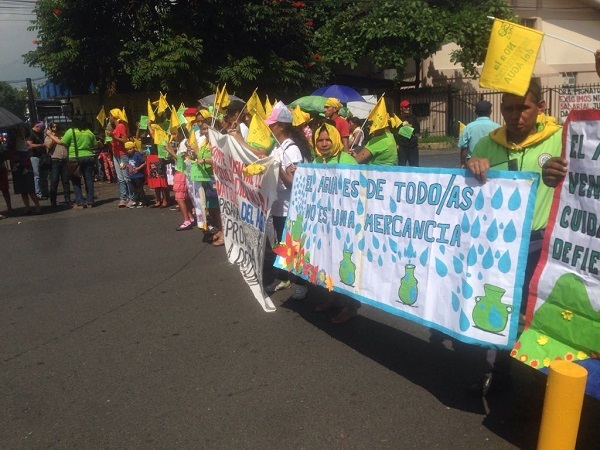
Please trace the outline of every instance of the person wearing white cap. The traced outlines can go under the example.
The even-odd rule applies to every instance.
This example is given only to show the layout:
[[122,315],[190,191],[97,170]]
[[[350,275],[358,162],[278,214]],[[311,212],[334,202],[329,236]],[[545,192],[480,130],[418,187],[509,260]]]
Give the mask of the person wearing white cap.
[[[281,161],[279,182],[277,188],[277,199],[272,203],[271,214],[278,242],[283,241],[283,232],[288,211],[294,171],[297,164],[306,161],[310,161],[311,157],[309,144],[303,132],[293,126],[293,116],[291,112],[283,103],[279,102],[275,106],[265,121],[278,143],[270,155]],[[290,287],[289,273],[280,269],[276,269],[276,279],[264,289],[268,294]],[[298,300],[304,298],[307,292],[306,284],[299,281],[292,297]]]

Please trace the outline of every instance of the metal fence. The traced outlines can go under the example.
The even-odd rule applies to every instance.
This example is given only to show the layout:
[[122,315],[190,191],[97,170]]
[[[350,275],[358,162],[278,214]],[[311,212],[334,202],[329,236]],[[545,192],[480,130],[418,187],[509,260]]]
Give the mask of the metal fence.
[[[434,135],[441,136],[458,136],[459,122],[466,124],[477,118],[474,111],[476,103],[481,100],[489,100],[492,104],[492,110],[491,119],[498,123],[503,123],[500,107],[502,93],[497,91],[487,91],[461,90],[451,86],[428,88],[401,91],[401,100],[406,99],[410,101],[414,114],[419,116],[422,136]],[[546,102],[546,113],[555,117],[562,123],[571,109],[600,109],[600,84],[592,84],[569,87],[547,87],[542,89],[542,94]]]

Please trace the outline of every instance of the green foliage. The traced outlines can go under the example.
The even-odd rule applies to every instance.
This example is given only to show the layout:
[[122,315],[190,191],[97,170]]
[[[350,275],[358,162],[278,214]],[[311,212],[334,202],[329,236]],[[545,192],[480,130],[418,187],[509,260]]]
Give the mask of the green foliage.
[[5,82],[0,82],[0,106],[10,111],[21,118],[24,117],[25,109],[27,102],[27,98],[26,91],[16,89]]

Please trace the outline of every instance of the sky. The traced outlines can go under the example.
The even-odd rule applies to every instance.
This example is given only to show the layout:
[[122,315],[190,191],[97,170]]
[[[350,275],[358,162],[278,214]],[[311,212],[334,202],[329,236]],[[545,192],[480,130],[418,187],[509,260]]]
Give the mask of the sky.
[[[35,49],[35,45],[31,42],[36,39],[36,33],[26,30],[30,26],[30,22],[35,16],[30,12],[35,2],[20,0],[0,0],[0,81],[7,81],[14,87],[24,87],[26,78],[31,78],[34,84],[43,83],[44,79],[36,80],[44,77],[44,73],[39,68],[31,68],[23,62],[23,54]],[[17,81],[21,83],[12,83]]]

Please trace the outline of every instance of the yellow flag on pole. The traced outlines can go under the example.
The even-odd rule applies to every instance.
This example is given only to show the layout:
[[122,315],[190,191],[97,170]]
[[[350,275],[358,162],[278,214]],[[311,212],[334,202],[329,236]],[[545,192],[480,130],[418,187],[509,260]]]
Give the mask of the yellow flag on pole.
[[153,122],[156,120],[155,115],[153,110],[152,105],[149,99],[148,98],[147,107],[147,118]]
[[102,127],[103,127],[107,124],[105,122],[106,120],[106,113],[104,107],[105,106],[102,106],[99,112],[96,117],[96,118]]
[[160,114],[164,112],[169,106],[165,95],[161,93],[158,101],[158,105],[157,112]]
[[195,131],[191,130],[189,133],[188,142],[187,140],[188,145],[192,148],[197,152],[198,150],[198,144]]
[[177,133],[177,129],[179,128],[181,124],[179,118],[179,116],[177,112],[173,106],[171,106],[170,127],[170,131],[173,135]]
[[489,43],[479,83],[481,87],[499,90],[521,96],[526,94],[533,72],[537,56],[543,37],[543,32],[499,19],[494,19]]
[[302,111],[299,105],[296,105],[296,106],[292,111],[293,122],[292,123],[293,126],[297,126],[305,123],[310,121],[310,114]]
[[402,124],[402,122],[400,118],[395,114],[394,114],[390,116],[389,121],[391,127],[393,128],[397,128],[401,126]]
[[384,99],[384,96],[381,96],[378,100],[375,106],[371,111],[368,116],[367,121],[371,121],[372,123],[370,127],[370,134],[377,130],[386,128],[388,125],[389,116],[387,110]]
[[221,111],[226,108],[231,103],[230,98],[226,90],[226,84],[224,84],[222,89],[218,96],[217,101],[217,108],[220,112]]
[[258,95],[256,89],[251,96],[247,103],[247,110],[252,116],[257,115],[263,120],[267,118],[264,107]]
[[268,95],[266,97],[264,109],[265,111],[265,115],[267,118],[270,114],[273,108],[272,105],[269,100]]
[[246,140],[248,144],[256,148],[261,148],[265,150],[269,149],[271,144],[270,135],[271,137],[271,132],[268,126],[265,124],[264,119],[260,118],[258,114],[255,114],[252,118],[249,127],[248,135]]
[[159,145],[165,145],[165,144],[167,140],[167,134],[160,125],[154,124],[152,124],[153,136],[153,138],[154,144]]

